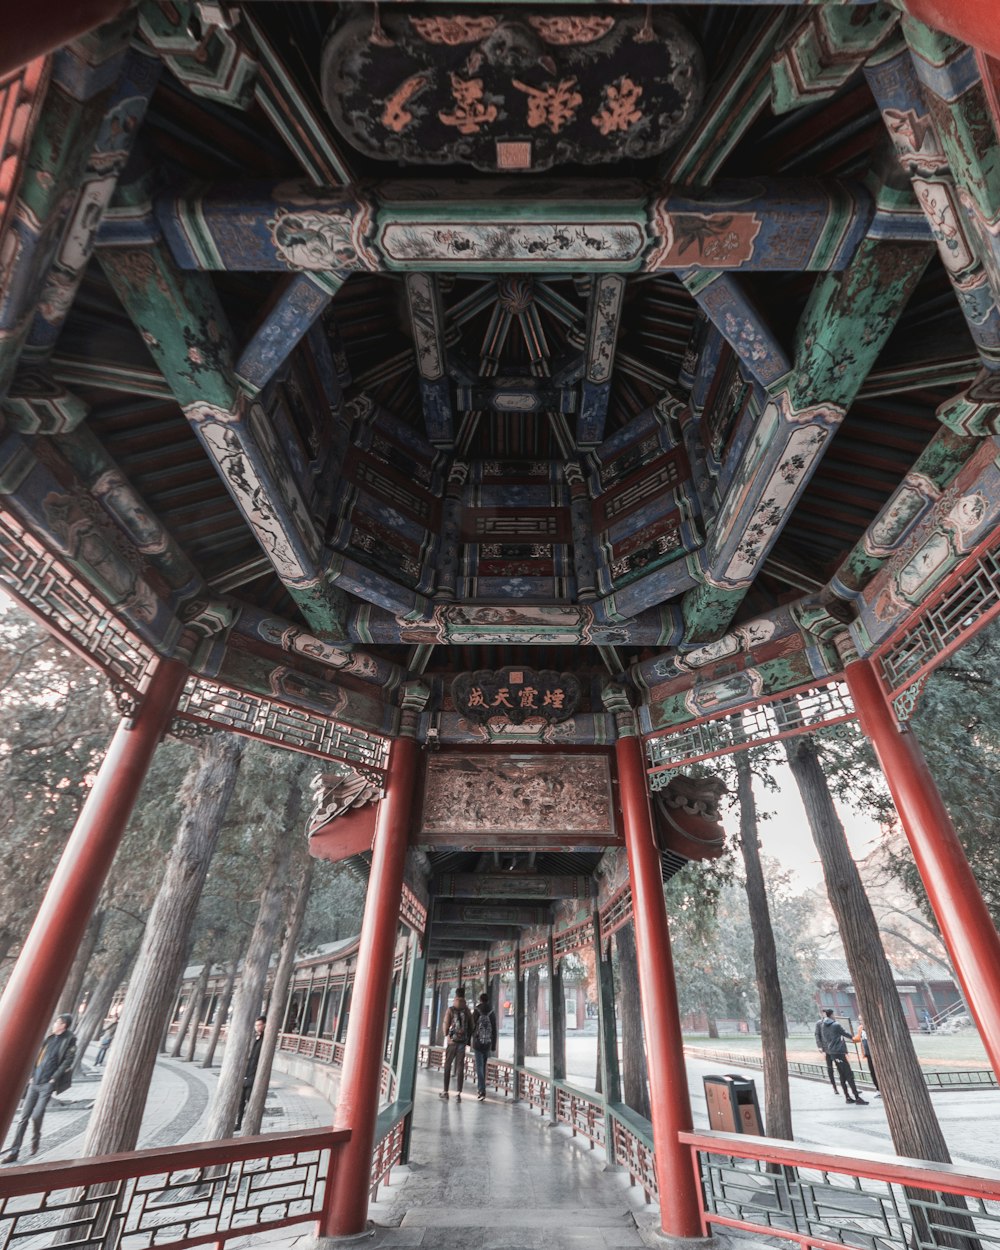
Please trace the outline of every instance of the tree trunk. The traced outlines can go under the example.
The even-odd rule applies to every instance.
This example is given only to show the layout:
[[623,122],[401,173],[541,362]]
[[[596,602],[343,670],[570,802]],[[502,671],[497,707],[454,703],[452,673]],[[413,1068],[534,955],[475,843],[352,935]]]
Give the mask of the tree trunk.
[[214,961],[214,951],[206,959],[193,995],[194,1003],[194,1008],[189,1027],[189,1038],[186,1052],[183,1057],[186,1062],[193,1062],[199,1037],[199,1031],[201,1023],[202,1012],[206,999],[207,987]]
[[135,957],[139,939],[137,934],[135,938],[129,941],[100,977],[90,996],[87,1007],[77,1031],[77,1057],[74,1071],[80,1071],[88,1044],[98,1035],[107,1016],[118,987],[125,978]]
[[624,1103],[644,1118],[651,1119],[651,1113],[646,1072],[646,1063],[636,947],[633,923],[629,922],[617,931],[615,938],[617,948],[620,983],[622,1059],[622,1091]]
[[205,1135],[206,1141],[233,1137],[239,1110],[247,1057],[253,1036],[253,1023],[261,1011],[270,958],[281,921],[282,902],[291,850],[294,823],[288,819],[289,807],[297,813],[301,804],[297,780],[291,780],[284,807],[285,817],[277,836],[253,931],[244,957],[239,981],[234,994],[225,1048],[218,1081],[211,1105]]
[[759,998],[765,1094],[765,1127],[769,1136],[792,1140],[793,1136],[785,1036],[784,1009],[778,971],[777,955],[758,843],[758,822],[750,759],[747,751],[739,751],[734,758],[738,781],[737,790],[740,809],[740,841],[746,877],[746,888],[753,938],[755,972]]
[[708,1038],[718,1040],[719,1036],[717,1021],[713,1016],[708,1016]]
[[168,1050],[169,1058],[179,1058],[189,1029],[197,1023],[197,1014],[200,1007],[201,997],[207,984],[209,972],[209,964],[204,962],[197,981],[191,985],[188,991],[187,1001],[176,1031]]
[[76,953],[65,985],[57,1006],[55,1014],[70,1013],[76,1023],[77,1019],[77,1010],[85,977],[100,938],[106,913],[104,908],[99,907],[93,913],[85,931],[84,936]]
[[235,735],[215,733],[199,741],[198,757],[181,786],[184,808],[174,846],[163,869],[163,879],[148,920],[140,952],[129,985],[101,1088],[92,1113],[82,1154],[91,1156],[134,1150],[160,1041],[171,1009],[187,950],[190,930],[229,802],[234,791],[246,740]]
[[244,1117],[241,1135],[250,1136],[260,1132],[274,1056],[282,1024],[281,1014],[294,970],[295,957],[307,907],[315,862],[312,857],[307,857],[302,866],[300,878],[286,927],[280,955],[271,992],[271,1008],[265,1028],[254,1084]]
[[235,957],[230,962],[226,982],[213,1019],[213,1025],[206,1053],[200,1065],[203,1069],[211,1068],[222,1028],[226,1020],[233,993],[237,971],[238,961]]
[[538,1052],[538,1002],[540,981],[538,968],[534,967],[528,970],[525,980],[525,1056],[536,1056]]
[[823,866],[829,900],[836,920],[867,1031],[894,1146],[900,1155],[946,1163],[951,1161],[908,1030],[890,968],[883,949],[876,920],[848,846],[844,830],[832,800],[816,746],[810,736],[786,741],[786,754],[801,795]]

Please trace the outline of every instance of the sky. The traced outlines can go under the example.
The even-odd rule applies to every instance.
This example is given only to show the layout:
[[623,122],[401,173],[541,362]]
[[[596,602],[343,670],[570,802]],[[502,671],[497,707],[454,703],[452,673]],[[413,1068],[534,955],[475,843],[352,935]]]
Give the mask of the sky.
[[[785,763],[775,766],[775,774],[781,792],[763,792],[758,785],[755,789],[760,813],[774,813],[769,820],[760,820],[760,840],[763,853],[777,860],[794,874],[793,880],[802,891],[820,885],[823,877],[818,855],[794,778]],[[881,836],[880,826],[835,800],[854,858],[862,859],[874,849]],[[738,817],[734,810],[723,819],[728,831],[735,830]]]

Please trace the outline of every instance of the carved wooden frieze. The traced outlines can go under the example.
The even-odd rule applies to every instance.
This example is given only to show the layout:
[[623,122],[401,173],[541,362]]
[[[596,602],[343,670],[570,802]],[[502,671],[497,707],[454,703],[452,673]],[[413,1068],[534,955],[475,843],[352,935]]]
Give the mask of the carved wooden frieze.
[[428,758],[423,809],[417,841],[420,846],[481,846],[551,845],[566,849],[616,843],[609,762],[605,755],[528,755],[492,754],[436,754]]
[[689,33],[672,17],[598,14],[463,13],[420,9],[419,13],[384,12],[374,23],[368,13],[348,19],[332,32],[324,53],[322,87],[326,107],[340,132],[366,155],[379,159],[429,164],[461,162],[485,170],[543,170],[564,162],[595,164],[660,155],[685,134],[698,112],[705,80],[701,52]]

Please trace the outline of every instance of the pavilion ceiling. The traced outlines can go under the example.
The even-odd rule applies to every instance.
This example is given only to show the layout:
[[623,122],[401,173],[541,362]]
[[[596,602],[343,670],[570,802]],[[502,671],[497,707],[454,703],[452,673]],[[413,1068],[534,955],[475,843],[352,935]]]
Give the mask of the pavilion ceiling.
[[[878,616],[871,589],[926,535],[949,533],[945,572],[995,524],[991,450],[1000,349],[997,148],[969,54],[885,6],[656,5],[645,15],[613,6],[391,6],[391,12],[332,3],[144,4],[132,15],[56,59],[3,257],[8,281],[0,305],[4,508],[56,552],[152,650],[184,654],[203,677],[329,714],[374,733],[393,733],[406,679],[423,677],[432,693],[423,722],[449,741],[480,740],[451,708],[450,679],[459,672],[516,665],[578,673],[584,690],[575,742],[608,743],[602,683],[629,677],[649,730],[676,725],[715,704],[691,690],[725,680],[727,656],[761,674],[732,699],[818,682],[839,671],[838,638],[866,651],[928,591],[894,589],[892,613]],[[942,519],[958,488],[984,500],[959,524]]]

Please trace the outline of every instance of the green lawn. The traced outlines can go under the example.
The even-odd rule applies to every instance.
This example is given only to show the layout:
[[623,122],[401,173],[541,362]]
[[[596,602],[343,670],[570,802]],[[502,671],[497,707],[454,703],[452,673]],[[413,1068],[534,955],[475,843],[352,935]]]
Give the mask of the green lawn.
[[[970,1029],[955,1035],[932,1034],[911,1034],[920,1063],[930,1069],[951,1067],[974,1069],[984,1069],[990,1066],[981,1039],[975,1030]],[[707,1048],[732,1053],[759,1054],[761,1049],[760,1036],[736,1035],[711,1040],[707,1035],[684,1033],[684,1043],[702,1049]],[[788,1060],[817,1062],[819,1053],[816,1049],[813,1036],[791,1036],[787,1042]]]

